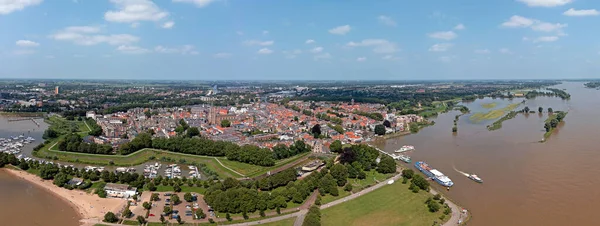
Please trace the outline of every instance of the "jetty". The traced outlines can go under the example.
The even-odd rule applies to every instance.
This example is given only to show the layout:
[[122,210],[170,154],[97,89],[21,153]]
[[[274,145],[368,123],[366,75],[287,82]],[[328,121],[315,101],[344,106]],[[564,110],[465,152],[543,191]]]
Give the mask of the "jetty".
[[20,118],[8,119],[7,118],[8,122],[12,122],[23,121],[30,120],[39,127],[40,127],[40,124],[36,121],[34,120],[37,119],[43,119],[43,117],[28,117],[24,118]]
[[377,147],[370,144],[367,144],[368,146],[373,148],[384,154],[389,156],[395,160],[400,160],[401,156],[401,155],[392,154],[384,151],[381,149],[380,149]]

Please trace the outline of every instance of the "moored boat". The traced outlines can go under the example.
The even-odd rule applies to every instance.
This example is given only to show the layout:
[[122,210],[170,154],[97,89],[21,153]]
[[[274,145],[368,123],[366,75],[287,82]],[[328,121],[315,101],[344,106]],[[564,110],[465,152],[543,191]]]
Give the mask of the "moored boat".
[[453,186],[453,183],[451,179],[439,171],[430,167],[427,163],[421,161],[417,161],[415,164],[416,168],[427,176],[431,178],[439,184],[443,186],[449,187]]

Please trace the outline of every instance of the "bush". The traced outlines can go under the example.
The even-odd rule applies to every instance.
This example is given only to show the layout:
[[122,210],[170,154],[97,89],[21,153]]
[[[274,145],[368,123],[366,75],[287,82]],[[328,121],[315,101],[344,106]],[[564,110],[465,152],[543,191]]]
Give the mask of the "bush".
[[104,220],[105,222],[114,223],[118,221],[119,221],[119,220],[113,212],[107,212],[104,217]]

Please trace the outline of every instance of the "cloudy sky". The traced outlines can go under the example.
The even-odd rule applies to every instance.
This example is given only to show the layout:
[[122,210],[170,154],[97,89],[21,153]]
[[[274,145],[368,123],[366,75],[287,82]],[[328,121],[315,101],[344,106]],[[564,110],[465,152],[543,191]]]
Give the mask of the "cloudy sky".
[[196,79],[200,80],[227,79],[390,79],[394,80],[417,79],[503,79],[526,78],[600,78],[600,41],[598,37],[600,24],[600,0],[435,0],[405,1],[327,0],[68,0],[0,0],[0,78],[173,79]]

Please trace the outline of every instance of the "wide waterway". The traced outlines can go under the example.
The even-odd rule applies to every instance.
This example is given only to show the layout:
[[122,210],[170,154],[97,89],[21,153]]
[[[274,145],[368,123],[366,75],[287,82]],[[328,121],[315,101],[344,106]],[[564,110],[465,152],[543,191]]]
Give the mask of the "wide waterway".
[[[78,221],[79,217],[75,209],[63,200],[44,189],[12,175],[0,169],[0,211],[0,219],[2,219],[1,225],[51,225],[72,226],[79,225]],[[14,122],[8,122],[8,117],[0,116],[0,137],[6,137],[22,135],[34,137],[36,140],[35,144],[26,145],[23,152],[29,151],[42,140],[41,137],[46,126],[44,123],[39,127],[29,120]]]
[[[525,105],[537,112],[540,105],[546,111],[548,107],[569,112],[564,122],[560,124],[558,130],[544,143],[540,143],[544,133],[544,122],[548,113],[521,115],[504,122],[501,129],[494,131],[488,131],[485,126],[490,124],[495,120],[474,123],[469,120],[470,114],[462,116],[458,122],[458,134],[452,134],[451,130],[454,118],[460,112],[451,112],[437,116],[435,125],[424,129],[417,134],[395,138],[376,144],[390,152],[405,144],[414,145],[417,150],[409,154],[413,161],[425,161],[451,178],[456,183],[449,192],[437,185],[435,186],[472,213],[471,225],[598,225],[596,205],[600,202],[600,179],[600,141],[597,136],[600,126],[598,115],[600,108],[600,90],[583,88],[583,83],[565,83],[555,87],[568,91],[571,95],[571,99],[567,101],[552,97],[539,97],[528,100],[516,109],[522,109]],[[499,102],[495,109],[505,107],[510,100],[505,100],[486,98],[467,104],[473,113],[491,110],[481,108],[481,103]],[[457,171],[476,174],[484,180],[484,184],[476,184]],[[515,98],[512,102],[517,103],[523,100]]]

